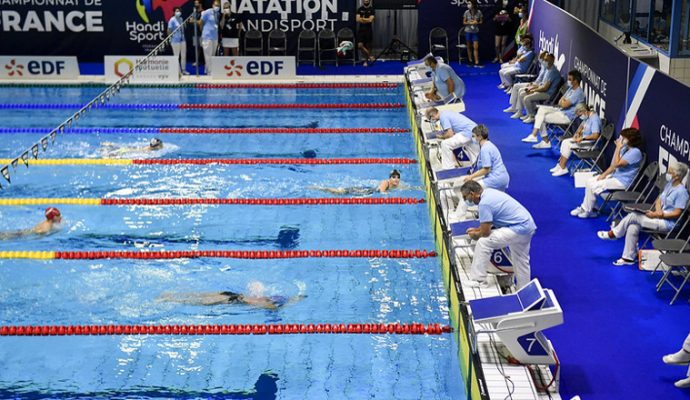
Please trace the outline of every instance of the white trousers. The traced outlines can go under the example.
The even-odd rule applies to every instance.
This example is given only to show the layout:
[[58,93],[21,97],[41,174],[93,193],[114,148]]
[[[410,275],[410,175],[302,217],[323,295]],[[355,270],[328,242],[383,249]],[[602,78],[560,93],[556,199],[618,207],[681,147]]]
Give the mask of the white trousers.
[[186,42],[179,42],[177,43],[171,43],[172,48],[174,56],[180,61],[180,71],[182,72],[186,70],[186,53],[187,49]]
[[655,218],[650,218],[640,213],[630,213],[617,224],[612,230],[615,236],[619,238],[625,235],[625,244],[622,257],[629,260],[637,260],[638,242],[640,229],[643,228],[662,231],[663,232],[668,231],[667,227],[663,219]]
[[511,92],[510,103],[510,107],[518,111],[521,111],[523,107],[521,97],[524,98],[525,90],[530,83],[517,83],[512,86]]
[[534,128],[539,129],[542,137],[547,137],[546,124],[565,124],[570,122],[570,120],[565,113],[564,113],[558,108],[551,106],[543,106],[539,107],[535,117]]
[[218,41],[204,39],[202,42],[202,47],[204,55],[205,66],[206,70],[206,75],[211,75],[212,69],[212,57],[216,54],[216,50],[218,45]]
[[507,247],[510,249],[510,257],[514,270],[517,288],[519,289],[525,286],[530,280],[531,271],[530,266],[530,257],[529,252],[533,234],[523,235],[518,234],[509,228],[499,228],[493,230],[488,237],[480,238],[476,244],[470,274],[470,278],[474,280],[481,281],[486,280],[487,270],[492,252],[495,250]]
[[471,163],[474,163],[479,153],[480,148],[478,144],[474,143],[471,138],[468,138],[461,134],[454,134],[452,137],[442,140],[440,145],[441,151],[441,161],[443,169],[449,169],[456,168],[457,164],[456,157],[452,150],[462,147],[464,152],[468,156]]
[[537,110],[537,104],[549,99],[550,97],[548,93],[544,92],[535,92],[537,93],[525,94],[523,100],[522,99],[527,114],[534,117]]
[[[684,350],[689,353],[690,353],[690,334],[688,334],[688,335],[684,342],[683,346],[683,350]],[[688,369],[687,376],[690,377],[690,366]]]
[[609,177],[601,180],[597,180],[597,177],[593,177],[586,182],[585,189],[585,195],[582,203],[580,206],[584,211],[591,212],[596,204],[597,196],[606,191],[612,189],[625,189],[625,186],[617,179]]
[[574,149],[590,148],[593,142],[589,141],[584,141],[577,143],[571,138],[567,138],[569,139],[565,139],[561,142],[560,151],[561,156],[566,159],[570,158]]
[[499,76],[503,85],[507,86],[511,86],[513,84],[513,80],[514,76],[518,74],[520,71],[518,66],[516,65],[511,66],[513,67],[506,68],[499,70]]

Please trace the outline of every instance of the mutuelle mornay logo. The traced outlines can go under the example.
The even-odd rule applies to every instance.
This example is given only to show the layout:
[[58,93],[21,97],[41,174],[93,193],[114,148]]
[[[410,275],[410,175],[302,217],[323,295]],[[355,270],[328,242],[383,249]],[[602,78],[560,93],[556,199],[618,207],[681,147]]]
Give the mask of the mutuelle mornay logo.
[[119,77],[123,77],[124,76],[131,71],[134,67],[134,65],[132,61],[126,58],[121,58],[115,62],[113,67],[114,69],[115,74]]
[[241,76],[244,69],[243,65],[238,64],[233,58],[227,65],[224,66],[225,71],[229,71],[225,74],[228,76]]
[[157,9],[161,9],[165,21],[169,21],[174,14],[174,7],[181,7],[191,0],[135,0],[136,9],[140,17],[144,23],[150,23],[152,13]]
[[23,76],[24,74],[24,65],[18,64],[15,59],[12,59],[9,63],[5,65],[5,68],[8,72],[8,76]]

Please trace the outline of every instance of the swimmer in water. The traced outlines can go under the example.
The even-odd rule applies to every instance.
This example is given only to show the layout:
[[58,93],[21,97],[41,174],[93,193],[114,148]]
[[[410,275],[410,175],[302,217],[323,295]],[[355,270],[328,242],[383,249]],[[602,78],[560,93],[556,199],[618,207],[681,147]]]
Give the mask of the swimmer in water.
[[105,142],[101,143],[101,152],[110,157],[117,156],[121,156],[127,153],[146,152],[155,152],[163,149],[164,145],[161,139],[157,138],[152,138],[148,146],[140,147],[123,147],[111,142]]
[[49,235],[60,229],[61,217],[60,211],[56,208],[50,207],[45,210],[45,220],[41,222],[32,228],[23,230],[4,232],[0,232],[0,240],[7,240],[19,238],[31,235]]
[[372,195],[378,192],[381,193],[386,193],[391,190],[398,188],[400,185],[400,173],[398,170],[394,169],[390,174],[388,179],[381,181],[377,187],[355,187],[339,188],[317,187],[309,187],[312,189],[320,190],[331,194],[340,195],[350,195],[365,196]]
[[193,305],[208,306],[228,304],[244,304],[254,307],[272,310],[276,310],[280,307],[298,302],[306,297],[303,293],[306,287],[303,282],[296,281],[295,283],[299,289],[299,294],[291,297],[277,295],[265,296],[265,287],[261,282],[253,281],[248,284],[246,293],[238,293],[230,291],[193,293],[185,293],[181,294],[165,293],[156,300],[162,302],[168,302]]

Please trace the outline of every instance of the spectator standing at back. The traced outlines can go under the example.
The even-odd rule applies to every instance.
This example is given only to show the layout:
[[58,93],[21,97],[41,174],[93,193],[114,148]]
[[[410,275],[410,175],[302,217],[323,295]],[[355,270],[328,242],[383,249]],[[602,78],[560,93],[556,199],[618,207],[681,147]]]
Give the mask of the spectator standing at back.
[[217,53],[219,33],[218,31],[220,18],[220,0],[214,0],[212,8],[203,11],[198,23],[202,31],[202,39],[201,43],[203,51],[206,68],[206,74],[211,76],[212,70],[212,57]]
[[[174,33],[171,39],[171,45],[173,53],[180,63],[180,70],[182,74],[187,75],[186,66],[186,54],[187,48],[183,28]],[[181,26],[183,22],[181,8],[179,7],[174,7],[174,14],[168,22],[168,35],[173,34],[173,32]]]
[[375,19],[374,10],[372,6],[371,0],[362,0],[361,6],[356,10],[356,22],[358,23],[357,40],[357,46],[361,53],[363,60],[364,58],[363,66],[368,66],[368,62],[374,61],[374,59],[371,55],[371,47],[373,39],[373,31],[372,27],[374,19]]
[[503,63],[503,56],[507,43],[507,39],[511,32],[511,22],[512,22],[509,10],[509,0],[499,0],[496,4],[495,14],[493,18],[495,26],[495,44],[496,56],[493,62],[498,63]]
[[223,11],[220,22],[221,30],[222,44],[224,56],[238,56],[239,52],[239,42],[240,32],[244,30],[243,19],[243,15],[232,12],[229,2],[226,2],[223,7]]
[[468,10],[464,12],[463,23],[465,27],[465,31],[468,59],[469,63],[474,65],[476,67],[480,67],[479,62],[479,27],[483,22],[483,17],[482,13],[478,8],[476,0],[470,0],[468,4]]

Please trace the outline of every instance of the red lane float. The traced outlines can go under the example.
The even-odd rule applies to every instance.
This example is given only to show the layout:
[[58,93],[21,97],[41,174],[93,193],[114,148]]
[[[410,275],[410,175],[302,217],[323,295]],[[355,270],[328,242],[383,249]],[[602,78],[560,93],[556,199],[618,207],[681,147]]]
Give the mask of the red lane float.
[[332,165],[355,164],[414,164],[418,162],[414,159],[406,158],[337,158],[333,159],[301,158],[253,158],[251,159],[136,159],[132,160],[132,164],[143,165],[167,165],[190,164],[199,165],[216,164],[239,165],[274,164],[287,165]]
[[332,103],[310,104],[306,103],[284,104],[233,104],[217,103],[213,104],[197,103],[185,103],[177,105],[179,109],[393,109],[402,108],[406,105],[402,103]]
[[397,88],[400,84],[384,82],[385,83],[307,83],[285,84],[208,84],[202,83],[194,85],[196,89],[243,89],[247,88],[252,89],[319,89],[326,88],[330,89],[351,88]]
[[413,198],[387,197],[385,198],[254,198],[252,199],[246,198],[136,198],[129,199],[113,198],[101,199],[101,205],[108,206],[139,205],[145,206],[162,205],[263,205],[277,206],[298,205],[389,205],[412,204],[420,204],[425,203],[425,199],[421,198]]
[[452,332],[452,327],[435,323],[424,324],[423,323],[345,323],[273,324],[241,324],[205,325],[72,325],[4,326],[0,327],[0,336],[101,336],[124,335],[250,335],[315,334],[386,334],[409,335],[439,335]]
[[411,130],[404,128],[186,128],[166,127],[164,128],[159,128],[159,133],[164,134],[170,134],[174,133],[185,134],[354,134],[359,133],[363,134],[384,133],[406,133]]
[[264,250],[194,250],[174,251],[169,251],[57,251],[54,255],[55,259],[75,260],[90,259],[150,259],[154,260],[188,258],[223,258],[246,259],[273,259],[322,257],[335,258],[427,258],[436,256],[436,251],[418,250],[272,250],[268,251]]

